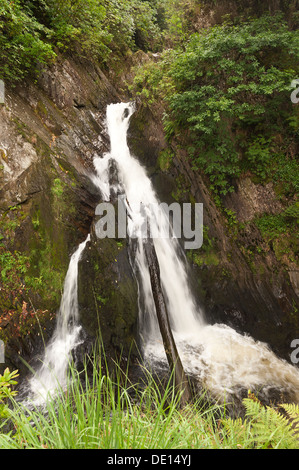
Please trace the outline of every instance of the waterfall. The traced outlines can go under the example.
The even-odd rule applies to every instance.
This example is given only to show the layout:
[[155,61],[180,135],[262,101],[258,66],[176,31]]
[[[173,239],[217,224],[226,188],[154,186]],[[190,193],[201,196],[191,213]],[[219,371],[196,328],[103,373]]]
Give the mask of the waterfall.
[[[127,134],[130,118],[135,109],[132,104],[121,103],[108,106],[107,111],[107,124],[111,145],[110,158],[116,162],[118,168],[119,186],[124,190],[129,212],[128,225],[128,231],[131,236],[131,243],[136,242],[134,262],[135,268],[141,280],[139,288],[142,293],[143,309],[140,313],[141,333],[146,340],[145,348],[156,348],[157,344],[162,345],[154,306],[148,269],[143,250],[141,228],[145,222],[150,225],[151,231],[155,236],[153,240],[160,267],[162,285],[171,315],[171,325],[177,338],[183,336],[185,342],[188,336],[194,337],[199,334],[204,321],[202,312],[198,309],[191,292],[185,267],[182,258],[182,252],[178,240],[169,236],[169,222],[160,204],[150,180],[147,175],[145,170],[131,154],[127,144]],[[96,169],[100,165],[98,157],[95,162]]]
[[82,342],[80,335],[81,327],[79,324],[79,316],[77,291],[78,283],[78,263],[87,243],[91,239],[89,234],[85,241],[80,244],[75,252],[71,257],[64,283],[63,293],[57,318],[57,324],[52,339],[46,347],[41,367],[34,375],[30,381],[29,394],[33,396],[36,401],[43,401],[49,393],[55,392],[59,388],[64,389],[67,383],[67,375],[71,352]]
[[[210,325],[205,321],[204,313],[195,302],[189,284],[184,255],[176,236],[169,236],[170,231],[169,222],[162,208],[146,171],[130,152],[127,142],[127,134],[134,107],[132,103],[118,103],[107,106],[107,126],[111,147],[110,152],[100,157],[96,155],[94,162],[96,173],[90,177],[99,189],[104,200],[109,201],[111,194],[122,194],[128,213],[127,221],[132,264],[138,280],[139,294],[140,336],[143,340],[143,349],[145,360],[154,367],[167,362],[155,310],[148,268],[143,250],[144,224],[149,224],[160,268],[161,282],[168,309],[171,327],[185,371],[194,377],[218,399],[227,398],[242,389],[270,389],[275,387],[279,390],[288,392],[294,401],[299,402],[299,372],[297,368],[275,356],[266,344],[256,341],[250,337],[239,334],[231,328],[222,324]],[[66,382],[68,365],[71,351],[81,342],[78,319],[77,280],[79,259],[90,236],[81,244],[71,258],[64,286],[56,329],[52,339],[46,348],[42,366],[30,381],[31,392],[42,397],[56,389],[58,384],[64,389]],[[118,173],[118,183],[109,184],[109,166],[112,160],[116,165]]]
[[169,230],[169,222],[160,207],[158,199],[146,171],[130,152],[127,142],[127,135],[130,119],[134,111],[134,105],[130,103],[118,103],[107,106],[107,128],[111,145],[110,152],[102,157],[96,157],[94,161],[100,186],[109,201],[109,161],[114,160],[118,168],[118,187],[111,187],[110,190],[124,192],[129,214],[128,221],[128,230],[131,244],[135,243],[133,263],[139,282],[140,304],[140,334],[144,341],[143,346],[145,360],[154,365],[167,362],[157,322],[148,269],[143,250],[141,227],[146,216],[155,235],[154,243],[161,271],[161,281],[168,308],[172,330],[185,371],[194,377],[218,399],[227,398],[239,390],[264,388],[265,393],[273,387],[290,393],[294,400],[299,402],[299,373],[298,369],[275,355],[265,343],[259,342],[248,336],[243,336],[228,326],[220,324],[212,325],[207,324],[203,313],[196,304],[189,287],[189,283],[181,248],[176,238],[164,236]]

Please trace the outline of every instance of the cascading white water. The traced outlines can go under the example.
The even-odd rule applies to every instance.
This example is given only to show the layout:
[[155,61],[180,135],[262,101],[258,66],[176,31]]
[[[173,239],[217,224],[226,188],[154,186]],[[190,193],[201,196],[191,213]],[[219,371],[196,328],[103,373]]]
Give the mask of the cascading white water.
[[146,310],[151,319],[147,323],[147,338],[156,339],[158,328],[153,301],[150,281],[147,264],[144,257],[143,246],[141,235],[137,237],[145,220],[144,211],[152,231],[155,235],[154,243],[158,258],[161,272],[161,279],[164,292],[168,302],[171,313],[171,322],[173,330],[178,334],[188,335],[199,332],[202,321],[202,312],[199,312],[189,288],[187,275],[181,259],[180,247],[176,238],[169,238],[169,221],[162,209],[154,190],[145,170],[130,153],[126,138],[130,118],[134,110],[133,105],[121,103],[109,106],[107,110],[107,122],[111,145],[110,157],[117,162],[119,174],[120,184],[124,189],[129,208],[128,231],[138,243],[135,261],[142,280],[141,287],[143,291]]
[[78,322],[79,318],[77,290],[78,284],[78,263],[86,245],[90,238],[89,234],[85,241],[80,244],[75,252],[71,257],[68,269],[64,283],[64,289],[58,314],[56,327],[52,338],[46,348],[40,369],[34,375],[30,381],[29,388],[29,395],[31,395],[33,400],[42,401],[50,394],[59,388],[64,389],[67,382],[67,373],[70,360],[70,354],[81,342],[80,335],[81,327]]
[[[144,211],[145,211],[156,236],[154,242],[161,273],[161,281],[167,303],[170,320],[180,356],[186,372],[198,377],[201,383],[218,399],[226,398],[240,388],[252,389],[261,387],[265,390],[274,387],[290,393],[295,401],[299,401],[299,373],[297,368],[276,357],[266,345],[243,335],[224,325],[206,325],[203,314],[196,305],[189,288],[187,275],[180,251],[180,247],[176,239],[164,236],[164,232],[168,230],[168,221],[162,213],[154,190],[145,170],[130,153],[127,143],[127,133],[130,119],[135,107],[129,103],[120,103],[107,106],[107,124],[112,150],[102,158],[96,157],[94,162],[97,173],[96,181],[104,197],[109,201],[109,179],[108,164],[112,158],[118,165],[119,186],[124,190],[129,209],[128,232],[135,237],[144,221]],[[144,339],[144,353],[147,360],[155,363],[166,360],[163,346],[156,318],[148,269],[143,250],[142,237],[136,239],[137,248],[134,262],[139,275],[139,288],[143,301],[140,313],[141,325],[141,334]]]

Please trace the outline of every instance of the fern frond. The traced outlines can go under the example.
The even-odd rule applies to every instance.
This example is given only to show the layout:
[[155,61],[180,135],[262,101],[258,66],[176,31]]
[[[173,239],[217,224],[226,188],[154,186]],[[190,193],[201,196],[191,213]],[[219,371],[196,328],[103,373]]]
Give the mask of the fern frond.
[[[254,399],[250,398],[244,399],[243,401],[246,411],[246,415],[250,420],[252,436],[256,446],[267,448],[281,448],[285,449],[294,448],[298,448],[298,440],[294,432],[292,421],[277,410],[269,406],[265,407],[254,397]],[[290,413],[298,419],[299,417],[297,408],[289,407]]]
[[292,403],[288,404],[282,404],[280,405],[287,413],[290,418],[294,420],[298,420],[299,418],[299,405],[297,404]]
[[281,404],[280,407],[285,411],[290,422],[294,433],[299,433],[299,405],[297,404],[291,403],[289,404]]
[[260,401],[257,400],[256,397],[252,398],[250,394],[250,398],[247,398],[243,399],[243,403],[245,407],[246,411],[246,416],[250,417],[252,419],[256,419],[262,411],[264,408]]
[[239,448],[251,448],[252,446],[251,442],[250,425],[248,421],[241,418],[231,419],[233,418],[226,418],[221,421],[225,435],[228,439],[229,445],[235,446]]
[[240,437],[244,432],[245,427],[241,418],[236,419],[228,418],[224,419],[226,420],[222,420],[222,424],[228,436],[233,436]]

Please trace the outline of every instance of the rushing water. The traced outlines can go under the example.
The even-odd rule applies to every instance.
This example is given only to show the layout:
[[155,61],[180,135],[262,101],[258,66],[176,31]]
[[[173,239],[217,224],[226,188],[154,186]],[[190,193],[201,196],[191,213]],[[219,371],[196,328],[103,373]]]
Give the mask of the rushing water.
[[[120,103],[107,106],[107,126],[111,144],[111,151],[102,158],[96,157],[95,164],[103,193],[109,200],[109,176],[108,165],[111,158],[118,164],[119,188],[125,192],[129,211],[128,232],[135,235],[144,221],[144,212],[149,220],[155,234],[154,243],[160,267],[162,285],[174,336],[182,362],[186,372],[199,379],[200,383],[219,399],[226,398],[242,389],[263,389],[267,394],[267,389],[275,388],[290,394],[294,400],[299,402],[299,372],[297,368],[276,357],[266,344],[256,341],[250,337],[241,335],[231,328],[222,324],[210,325],[206,323],[203,313],[196,304],[190,291],[184,260],[178,240],[164,235],[168,230],[168,220],[163,214],[153,187],[145,170],[130,152],[127,142],[127,134],[131,115],[134,111],[134,106],[129,103]],[[134,266],[139,281],[140,303],[140,334],[144,341],[143,347],[146,360],[153,365],[167,362],[157,322],[148,269],[143,250],[142,237],[135,237]]]
[[[107,128],[111,145],[110,152],[94,159],[96,174],[92,176],[93,182],[98,186],[104,200],[109,201],[111,193],[122,193],[128,210],[128,230],[131,246],[131,260],[139,286],[140,336],[143,340],[143,350],[146,361],[154,367],[167,362],[156,316],[148,268],[144,254],[142,238],[144,234],[141,229],[145,219],[149,222],[155,236],[153,240],[159,262],[162,286],[168,309],[172,330],[185,371],[194,377],[218,399],[226,398],[242,389],[269,389],[275,387],[279,390],[290,393],[293,400],[299,402],[299,373],[297,368],[276,357],[267,345],[256,341],[250,337],[241,335],[231,328],[221,324],[211,325],[207,324],[203,313],[197,305],[191,293],[182,250],[176,238],[164,235],[169,233],[169,222],[160,206],[152,184],[145,170],[130,152],[127,142],[127,134],[131,117],[135,107],[129,103],[119,103],[107,106]],[[80,343],[80,326],[78,322],[77,284],[78,262],[89,238],[78,247],[71,259],[65,283],[56,330],[52,340],[46,349],[42,367],[31,381],[31,388],[35,393],[48,392],[56,388],[58,383],[64,388],[70,352]],[[117,166],[118,182],[111,185],[109,179],[109,167],[112,160]]]
[[31,397],[37,401],[42,400],[50,393],[54,391],[58,388],[65,388],[67,381],[67,375],[71,352],[81,343],[80,335],[81,327],[79,323],[79,314],[77,293],[78,279],[78,263],[85,247],[90,238],[89,234],[85,241],[80,244],[75,252],[71,257],[68,269],[64,283],[64,289],[58,314],[56,327],[52,338],[46,348],[40,369],[35,374],[31,380],[29,386],[29,393]]

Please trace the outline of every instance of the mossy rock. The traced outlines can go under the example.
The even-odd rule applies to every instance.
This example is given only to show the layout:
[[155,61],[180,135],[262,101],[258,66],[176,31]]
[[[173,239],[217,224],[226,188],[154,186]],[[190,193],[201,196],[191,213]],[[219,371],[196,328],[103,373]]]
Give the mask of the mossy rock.
[[108,358],[129,358],[133,360],[137,353],[135,344],[137,332],[138,310],[138,291],[136,281],[130,265],[125,241],[121,242],[115,239],[97,239],[93,230],[91,231],[91,240],[87,245],[79,264],[78,283],[78,295],[80,315],[80,322],[92,342],[101,341]]

